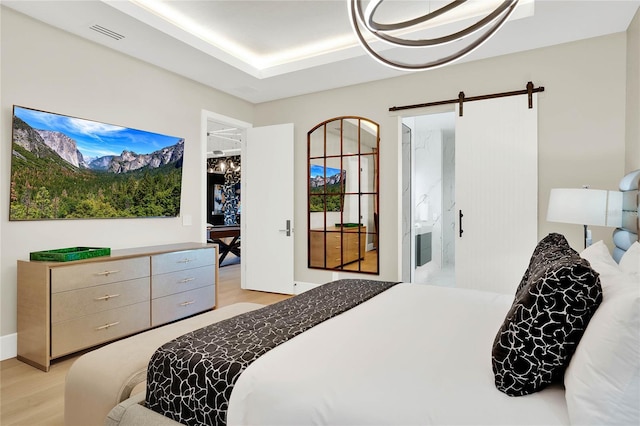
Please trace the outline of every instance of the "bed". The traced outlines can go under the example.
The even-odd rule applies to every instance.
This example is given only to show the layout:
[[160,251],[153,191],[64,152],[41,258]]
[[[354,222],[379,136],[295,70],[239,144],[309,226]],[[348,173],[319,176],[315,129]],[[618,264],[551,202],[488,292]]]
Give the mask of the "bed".
[[411,284],[399,284],[368,302],[345,313],[337,321],[327,321],[281,347],[271,351],[250,366],[240,377],[232,394],[228,416],[229,424],[263,425],[342,424],[435,424],[536,424],[559,425],[568,424],[568,415],[561,387],[555,386],[523,399],[513,399],[495,389],[490,359],[492,342],[512,302],[512,297],[480,292]]
[[[571,274],[570,292],[563,289],[554,296],[545,295],[544,306],[526,331],[533,334],[550,324],[535,325],[562,299],[575,297],[575,304],[563,305],[556,311],[567,310],[575,314],[564,326],[553,327],[553,333],[565,333],[560,343],[546,344],[545,351],[554,352],[550,358],[565,357],[555,365],[561,369],[545,378],[547,363],[533,376],[544,383],[534,389],[521,389],[510,393],[513,383],[500,390],[496,373],[496,345],[500,331],[511,332],[514,323],[505,326],[506,317],[515,316],[520,328],[533,317],[516,313],[536,309],[523,297],[423,285],[398,283],[363,302],[298,334],[258,357],[243,370],[234,383],[230,399],[222,404],[224,415],[220,417],[192,417],[194,411],[201,414],[212,407],[206,404],[194,407],[189,397],[215,385],[211,377],[189,369],[194,378],[182,376],[172,383],[164,384],[175,393],[161,413],[185,424],[299,425],[308,424],[492,424],[564,425],[569,424],[638,424],[638,411],[638,318],[640,285],[638,275],[610,273],[601,285],[599,277],[577,253],[572,260],[578,264],[567,267],[565,258],[549,270],[547,253],[542,261],[545,272],[528,271],[535,281],[541,277],[545,284],[535,286],[536,292],[559,283],[567,286],[566,277]],[[147,402],[154,411],[164,404],[153,403],[158,368],[164,379],[187,367],[161,355],[149,365]],[[601,242],[585,254],[596,265],[608,251]],[[552,233],[540,242],[555,250],[564,237]],[[185,348],[191,349],[194,341],[188,340],[172,354],[184,357]],[[607,286],[617,287],[605,304],[602,295]],[[519,346],[524,343],[511,334],[507,339],[511,345]],[[573,346],[565,343],[577,330],[581,331]],[[351,279],[324,285],[352,285]],[[508,354],[501,362],[518,363]],[[187,382],[203,382],[203,387],[191,386]],[[177,414],[180,404],[191,408]],[[202,354],[198,354],[196,364],[202,363]],[[584,310],[589,311],[588,320],[583,318]],[[190,352],[186,357],[191,361],[195,356]],[[614,378],[602,380],[609,372]],[[619,267],[611,260],[608,267]],[[585,343],[576,348],[582,337]],[[596,323],[587,328],[592,318]],[[601,387],[592,387],[599,380]],[[593,328],[595,334],[585,333]],[[559,275],[563,277],[550,284]]]
[[[640,424],[640,245],[638,241],[638,171],[628,192],[636,191],[627,231],[637,235],[614,260],[603,241],[594,244],[578,255],[560,234],[550,234],[539,242],[514,296],[409,283],[383,283],[384,288],[342,310],[329,309],[329,315],[299,332],[279,337],[277,344],[264,351],[250,340],[241,340],[258,353],[240,360],[232,378],[215,373],[195,366],[222,364],[215,359],[203,362],[207,355],[192,349],[202,332],[189,333],[160,347],[149,363],[144,402],[115,407],[108,424],[135,424],[148,413],[149,425],[162,420],[163,424],[291,425],[315,424],[498,425]],[[293,298],[305,306],[304,297],[324,297],[322,287],[352,285],[352,280],[339,280]],[[259,315],[255,325],[271,319],[265,312],[279,309],[274,305],[242,315]],[[126,411],[132,407],[144,414],[127,420]],[[231,387],[208,394],[208,389],[217,388],[222,381]],[[288,324],[283,317],[277,317],[272,324]],[[368,280],[355,280],[376,287],[379,283]],[[197,416],[216,409],[214,416]],[[234,327],[252,320],[242,318]],[[290,312],[293,305],[281,302]],[[213,353],[227,350],[216,347]]]

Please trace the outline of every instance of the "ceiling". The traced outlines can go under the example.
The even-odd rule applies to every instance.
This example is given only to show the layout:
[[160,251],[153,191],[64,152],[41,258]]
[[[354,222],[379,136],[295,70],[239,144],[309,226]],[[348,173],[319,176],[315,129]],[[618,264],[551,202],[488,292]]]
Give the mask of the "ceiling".
[[[2,0],[3,5],[64,30],[156,65],[253,103],[258,103],[371,81],[407,74],[388,68],[372,60],[359,45],[350,25],[347,0],[233,0],[229,1],[155,0],[87,0],[83,1],[33,0]],[[640,0],[537,0],[533,5],[534,15],[517,19],[518,9],[500,31],[486,43],[461,61],[468,61],[625,31],[639,6]],[[387,9],[400,11],[405,15],[420,16],[415,7],[437,8],[447,2],[440,0],[387,0]]]
[[[358,43],[350,24],[347,0],[212,0],[206,1],[178,0],[1,0],[3,5],[74,34],[163,68],[252,103],[259,103],[403,75],[407,73],[383,66],[369,57]],[[507,23],[487,42],[458,62],[465,62],[625,31],[640,5],[640,0],[520,0],[520,4]],[[240,143],[244,130],[232,131],[228,125],[211,121],[209,125],[208,156],[220,148],[227,155],[235,155]],[[424,7],[434,10],[449,2],[441,0],[386,0],[385,19],[406,19],[424,14]],[[419,63],[431,60],[432,53],[420,51]],[[224,138],[217,137],[214,132],[223,132]],[[383,48],[385,52],[395,53],[393,49]]]

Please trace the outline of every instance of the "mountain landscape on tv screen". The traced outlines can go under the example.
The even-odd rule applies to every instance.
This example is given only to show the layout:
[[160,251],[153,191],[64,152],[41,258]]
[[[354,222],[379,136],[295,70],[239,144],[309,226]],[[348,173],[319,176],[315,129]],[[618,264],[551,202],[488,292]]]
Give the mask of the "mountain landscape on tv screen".
[[325,169],[317,165],[317,169],[312,170],[312,175],[309,182],[310,199],[309,202],[311,212],[338,212],[342,210],[342,193],[344,190],[345,172],[338,169]]
[[89,157],[82,154],[76,141],[70,136],[61,131],[36,129],[19,117],[13,116],[13,131],[10,200],[10,220],[67,219],[78,218],[174,217],[179,214],[184,146],[184,139],[175,138],[176,143],[149,153],[140,154],[126,149],[118,155],[108,155]]

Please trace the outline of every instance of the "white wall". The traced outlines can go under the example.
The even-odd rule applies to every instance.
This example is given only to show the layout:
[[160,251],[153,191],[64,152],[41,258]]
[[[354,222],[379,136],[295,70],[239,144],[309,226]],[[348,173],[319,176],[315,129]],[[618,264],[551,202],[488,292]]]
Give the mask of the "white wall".
[[[554,231],[564,233],[576,249],[582,245],[581,226],[547,223],[545,218],[550,188],[556,187],[578,187],[589,183],[593,188],[614,189],[624,173],[625,163],[626,33],[612,35],[433,70],[375,82],[256,105],[255,124],[293,122],[295,126],[295,192],[302,195],[295,199],[295,223],[306,224],[306,133],[321,121],[341,115],[360,115],[380,124],[380,279],[400,279],[401,233],[400,125],[397,115],[389,112],[388,107],[455,98],[461,90],[468,96],[523,89],[528,81],[547,89],[539,95],[539,236]],[[325,282],[334,277],[330,272],[307,269],[307,251],[299,248],[295,255],[295,280],[309,282]],[[295,235],[295,247],[307,247],[305,228],[299,226]],[[593,228],[594,239],[610,239],[611,228]],[[372,61],[371,67],[379,66]]]
[[636,14],[627,31],[627,73],[626,80],[627,84],[626,107],[626,164],[625,169],[627,173],[640,169],[640,8]]
[[[0,174],[2,185],[0,190],[1,264],[0,287],[0,335],[7,336],[16,332],[16,260],[28,258],[31,251],[73,246],[105,246],[113,249],[189,241],[204,241],[205,203],[204,149],[201,144],[201,110],[208,110],[249,122],[253,120],[253,105],[169,72],[41,23],[7,8],[1,8],[1,84],[2,94],[0,107],[2,148],[0,155]],[[44,221],[8,222],[12,108],[13,104],[161,133],[185,137],[182,209],[180,214],[191,216],[192,226],[183,226],[183,218]]]

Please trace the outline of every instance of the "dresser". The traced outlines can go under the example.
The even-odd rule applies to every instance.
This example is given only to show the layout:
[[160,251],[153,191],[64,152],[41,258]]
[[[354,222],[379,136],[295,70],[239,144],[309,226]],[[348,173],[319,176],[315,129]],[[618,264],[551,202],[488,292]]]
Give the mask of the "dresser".
[[[358,227],[328,227],[325,234],[325,229],[311,229],[310,236],[310,267],[337,268],[360,259],[364,259],[366,248],[366,226]],[[326,234],[326,267],[325,264],[325,248],[324,244]]]
[[51,360],[215,308],[217,297],[218,263],[217,246],[198,243],[183,243],[157,246],[115,250],[108,256],[70,262],[18,261],[17,325],[18,329],[18,359],[45,371],[49,370]]

